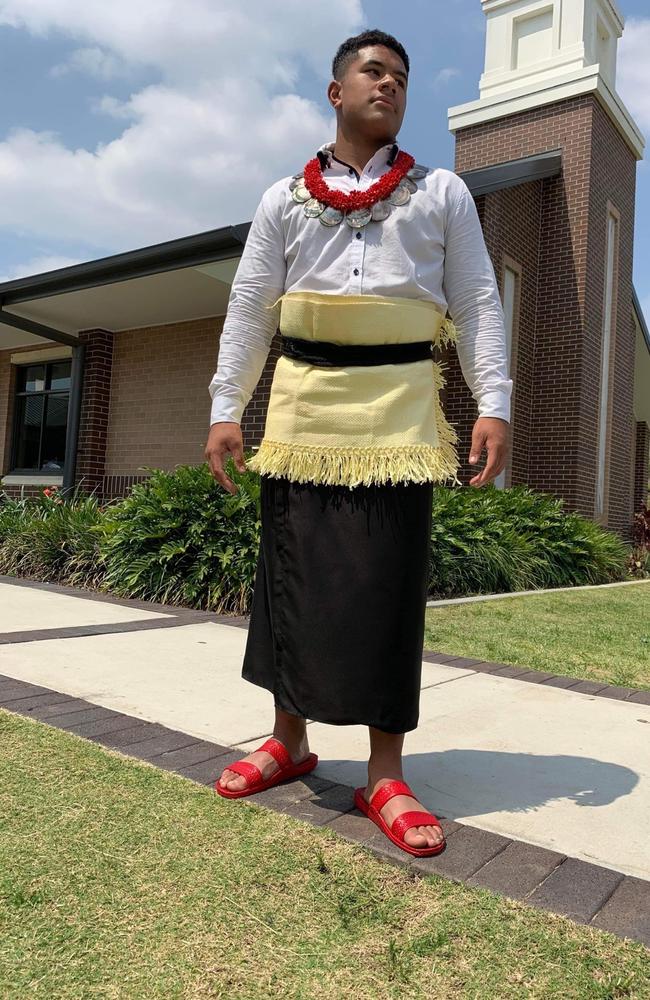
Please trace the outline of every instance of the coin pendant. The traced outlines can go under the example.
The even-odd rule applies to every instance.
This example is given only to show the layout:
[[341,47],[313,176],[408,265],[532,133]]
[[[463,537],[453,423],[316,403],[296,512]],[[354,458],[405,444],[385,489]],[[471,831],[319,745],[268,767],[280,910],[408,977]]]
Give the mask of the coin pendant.
[[311,194],[303,183],[299,183],[297,187],[292,192],[292,197],[295,202],[300,203],[305,203],[311,199]]
[[334,226],[339,224],[343,218],[343,213],[337,209],[331,206],[327,206],[319,216],[319,221],[326,226]]
[[292,192],[301,183],[303,175],[294,176],[291,180],[289,184],[289,188]]
[[370,209],[366,208],[363,208],[351,211],[346,214],[346,221],[349,226],[356,229],[364,227],[372,218],[372,213]]
[[407,187],[411,194],[417,192],[418,188],[417,183],[412,179],[407,176],[400,182]]
[[383,221],[388,218],[391,212],[391,206],[387,200],[380,200],[373,205],[371,210],[373,221]]
[[405,205],[410,199],[411,195],[409,189],[401,182],[389,196],[388,200],[392,205],[399,206]]
[[427,167],[419,164],[415,164],[412,168],[408,170],[406,176],[411,178],[414,180],[419,180],[423,178],[427,175],[429,171]]
[[315,218],[321,215],[325,207],[323,203],[314,198],[310,198],[304,205],[303,211],[306,217]]

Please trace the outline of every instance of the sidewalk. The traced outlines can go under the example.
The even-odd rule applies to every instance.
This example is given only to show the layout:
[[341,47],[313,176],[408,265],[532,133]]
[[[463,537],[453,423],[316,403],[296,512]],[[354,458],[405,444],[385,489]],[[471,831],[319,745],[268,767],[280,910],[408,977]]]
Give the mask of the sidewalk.
[[[597,867],[650,881],[650,853],[647,846],[647,819],[650,813],[650,704],[532,683],[456,664],[458,658],[442,657],[451,663],[423,662],[419,728],[405,736],[404,775],[425,807],[466,826],[547,850]],[[245,621],[217,622],[214,615],[122,601],[4,578],[0,582],[0,674],[57,691],[204,740],[239,749],[244,756],[269,735],[272,695],[240,678],[246,636]],[[364,726],[333,726],[309,722],[310,748],[320,755],[316,776],[348,786],[366,784],[367,730]]]

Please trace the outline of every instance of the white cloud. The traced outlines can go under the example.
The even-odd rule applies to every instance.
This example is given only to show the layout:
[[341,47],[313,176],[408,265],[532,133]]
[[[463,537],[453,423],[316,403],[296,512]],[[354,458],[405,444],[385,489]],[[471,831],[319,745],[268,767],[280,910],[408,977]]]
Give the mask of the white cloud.
[[450,79],[461,75],[460,69],[453,67],[446,67],[439,70],[435,75],[432,82],[434,89],[439,90],[446,86]]
[[96,46],[76,49],[65,63],[57,64],[50,68],[49,75],[53,78],[61,77],[72,72],[77,72],[105,80],[127,75],[132,71],[122,60]]
[[622,37],[619,43],[617,62],[617,90],[641,129],[650,139],[650,61],[647,56],[650,49],[650,19],[630,18],[626,23]]
[[334,116],[292,91],[303,61],[322,76],[324,93],[331,54],[341,40],[361,27],[361,0],[333,0],[305,8],[304,0],[274,0],[272,17],[266,0],[188,0],[182,6],[169,0],[113,0],[110,4],[81,0],[0,0],[0,22],[43,37],[64,34],[79,45],[67,63],[53,68],[55,75],[74,70],[110,81],[114,76],[146,71],[160,82],[144,87],[122,102],[108,91],[93,108],[124,124],[120,136],[93,149],[67,147],[53,129],[41,132],[14,126],[0,142],[0,194],[3,226],[43,240],[96,246],[110,253],[250,219],[264,187],[300,167],[318,145],[334,136]]
[[42,255],[34,257],[26,263],[11,267],[6,274],[0,274],[0,283],[31,275],[44,273],[80,263],[79,258],[68,257],[61,255],[52,254],[50,255]]

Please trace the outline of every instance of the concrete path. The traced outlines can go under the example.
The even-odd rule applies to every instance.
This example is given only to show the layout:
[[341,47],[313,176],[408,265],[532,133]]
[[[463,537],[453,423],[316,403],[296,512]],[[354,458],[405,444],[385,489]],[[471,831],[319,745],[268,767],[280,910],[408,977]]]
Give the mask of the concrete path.
[[[647,846],[647,822],[650,815],[650,705],[623,702],[424,661],[419,727],[405,738],[405,776],[425,807],[460,821],[650,881],[650,852]],[[173,616],[0,582],[0,673],[47,687],[202,738],[250,751],[271,733],[272,694],[241,679],[240,672],[247,632],[243,629],[210,621],[174,625]],[[361,726],[332,726],[310,722],[310,746],[321,757],[316,774],[351,786],[366,783],[367,729]],[[80,625],[115,623],[120,632],[52,639],[53,622]],[[44,630],[47,637],[24,640],[25,629]],[[11,631],[23,632],[23,641],[10,643]]]

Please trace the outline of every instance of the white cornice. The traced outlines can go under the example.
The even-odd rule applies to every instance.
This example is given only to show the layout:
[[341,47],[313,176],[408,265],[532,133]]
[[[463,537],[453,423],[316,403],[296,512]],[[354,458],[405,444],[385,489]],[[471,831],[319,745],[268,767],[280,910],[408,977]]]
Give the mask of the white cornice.
[[[483,13],[487,15],[489,13],[512,4],[517,0],[481,0]],[[622,32],[625,22],[621,13],[615,0],[603,0],[609,10],[610,14]]]
[[[531,90],[530,86],[448,108],[448,127],[452,133],[464,128],[588,93],[595,93],[637,158],[642,160],[645,146],[645,138],[618,96],[607,85],[599,73],[597,65],[583,68],[548,81],[540,81],[537,87]],[[484,0],[488,3],[498,3],[504,0]]]

